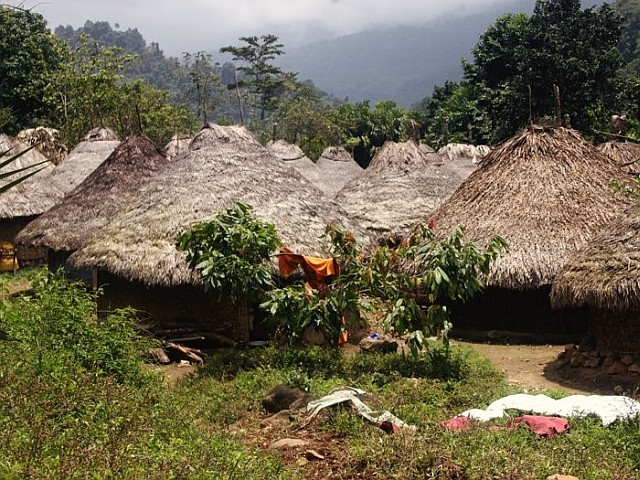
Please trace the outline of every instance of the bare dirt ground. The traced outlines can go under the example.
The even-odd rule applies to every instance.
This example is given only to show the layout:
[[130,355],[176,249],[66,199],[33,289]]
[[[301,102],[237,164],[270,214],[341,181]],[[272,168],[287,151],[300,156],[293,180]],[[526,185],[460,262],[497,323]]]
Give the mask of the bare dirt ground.
[[460,341],[456,343],[472,348],[489,359],[504,376],[508,382],[525,390],[560,390],[572,393],[627,394],[637,396],[640,390],[640,376],[634,374],[610,375],[597,368],[576,368],[568,366],[564,366],[557,360],[558,354],[564,350],[564,345],[502,345],[482,343],[473,343]]

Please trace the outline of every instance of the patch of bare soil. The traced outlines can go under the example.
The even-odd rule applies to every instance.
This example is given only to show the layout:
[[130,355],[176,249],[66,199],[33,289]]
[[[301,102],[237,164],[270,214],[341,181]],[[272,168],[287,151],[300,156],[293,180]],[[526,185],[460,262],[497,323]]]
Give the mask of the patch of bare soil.
[[558,355],[564,350],[564,345],[504,345],[463,342],[456,342],[471,348],[488,358],[505,377],[510,384],[516,385],[525,390],[561,390],[570,393],[580,393],[584,394],[595,393],[611,395],[620,394],[636,395],[640,390],[640,376],[636,374],[628,374],[610,375],[601,368],[577,368],[562,364],[558,359]]
[[198,365],[190,364],[171,363],[167,365],[162,365],[148,364],[144,366],[152,371],[159,371],[162,375],[166,383],[170,385],[187,376],[195,373],[198,369]]

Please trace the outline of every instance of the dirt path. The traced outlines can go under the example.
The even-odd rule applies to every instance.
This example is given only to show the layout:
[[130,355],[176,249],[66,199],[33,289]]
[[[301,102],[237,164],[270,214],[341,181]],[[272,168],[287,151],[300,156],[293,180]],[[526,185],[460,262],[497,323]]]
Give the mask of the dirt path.
[[545,367],[555,360],[560,352],[564,350],[564,346],[548,345],[501,345],[461,342],[456,342],[473,349],[486,357],[504,374],[507,381],[524,389],[541,390],[562,390],[577,393],[586,393],[586,390],[572,388],[547,378],[545,372]]
[[502,345],[465,342],[460,341],[456,343],[472,348],[489,359],[505,376],[506,380],[511,384],[516,385],[524,390],[559,390],[571,393],[580,393],[584,394],[597,393],[609,395],[623,393],[636,396],[640,390],[640,376],[634,374],[610,375],[600,369],[586,368],[576,368],[561,365],[557,360],[558,354],[565,349],[563,345]]

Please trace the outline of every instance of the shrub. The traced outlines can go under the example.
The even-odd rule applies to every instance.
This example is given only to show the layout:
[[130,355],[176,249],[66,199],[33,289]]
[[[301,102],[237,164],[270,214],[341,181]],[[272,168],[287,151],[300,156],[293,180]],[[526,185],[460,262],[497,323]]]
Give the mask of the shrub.
[[12,303],[3,303],[0,307],[0,323],[7,339],[0,342],[0,351],[9,357],[20,358],[22,362],[31,365],[39,375],[46,375],[71,368],[114,377],[119,382],[143,382],[145,376],[141,369],[141,358],[153,342],[138,335],[135,326],[135,318],[132,310],[117,310],[102,321],[97,319],[94,296],[86,290],[82,283],[72,283],[64,279],[61,272],[55,274],[43,271],[32,280],[33,296],[20,297]]

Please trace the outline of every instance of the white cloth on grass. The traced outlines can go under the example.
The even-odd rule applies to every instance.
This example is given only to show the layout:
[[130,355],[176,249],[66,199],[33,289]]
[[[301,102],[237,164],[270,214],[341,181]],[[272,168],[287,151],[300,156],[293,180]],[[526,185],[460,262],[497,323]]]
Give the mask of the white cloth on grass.
[[317,416],[320,411],[324,408],[347,402],[351,404],[362,417],[374,423],[379,425],[383,422],[387,421],[403,428],[415,429],[415,427],[407,424],[397,417],[387,411],[374,411],[359,398],[363,396],[367,393],[360,389],[352,387],[346,387],[332,392],[332,393],[319,399],[309,402],[307,406],[307,423]]
[[564,417],[584,417],[590,415],[596,415],[601,419],[603,426],[607,426],[618,420],[627,420],[638,417],[640,413],[640,403],[631,398],[624,396],[574,395],[556,400],[542,394],[535,395],[527,394],[515,394],[504,397],[493,402],[485,409],[473,409],[465,411],[458,415],[485,422],[497,418],[501,418],[507,415],[506,410],[510,409],[537,414]]

